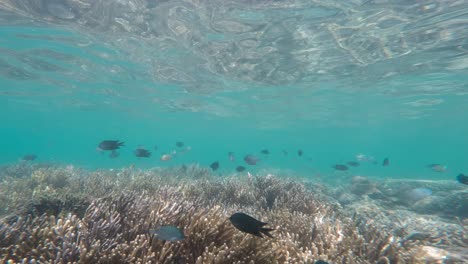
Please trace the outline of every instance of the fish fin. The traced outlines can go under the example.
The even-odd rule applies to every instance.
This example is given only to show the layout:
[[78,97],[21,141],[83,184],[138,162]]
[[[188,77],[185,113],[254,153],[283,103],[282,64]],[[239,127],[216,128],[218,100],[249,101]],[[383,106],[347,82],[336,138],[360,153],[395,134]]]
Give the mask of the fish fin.
[[271,238],[275,238],[268,232],[274,231],[276,229],[266,228],[262,228],[261,227],[260,232],[266,235]]
[[124,146],[124,142],[119,142],[117,143],[119,147]]
[[260,227],[267,225],[269,223],[261,222],[259,224]]
[[263,236],[261,232],[262,232],[261,228],[260,231],[253,233],[252,234],[258,237],[263,238]]

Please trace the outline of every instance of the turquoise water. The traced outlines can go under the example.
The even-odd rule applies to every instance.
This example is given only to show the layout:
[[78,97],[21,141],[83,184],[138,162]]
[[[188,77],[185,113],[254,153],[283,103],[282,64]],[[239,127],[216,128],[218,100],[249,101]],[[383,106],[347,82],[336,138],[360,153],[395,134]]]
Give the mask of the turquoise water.
[[[0,262],[164,263],[465,263],[467,258],[468,202],[467,176],[468,172],[468,1],[433,0],[403,1],[389,0],[254,0],[187,1],[183,0],[0,0]],[[125,142],[115,158],[100,144],[104,139]],[[164,226],[178,233],[179,241],[167,241],[154,232]],[[144,147],[153,153],[149,158],[136,158],[135,150]],[[255,165],[247,165],[245,155],[255,155],[261,160]],[[258,237],[264,225],[273,237]],[[235,172],[238,166],[246,166],[246,172]]]
[[[306,177],[328,178],[361,175],[381,178],[454,179],[458,173],[468,172],[467,151],[468,119],[468,78],[463,60],[466,56],[466,39],[459,43],[459,56],[436,49],[451,48],[452,41],[460,40],[466,31],[456,31],[460,38],[445,39],[440,35],[439,43],[427,48],[423,38],[417,39],[412,52],[385,59],[359,59],[367,65],[341,67],[339,56],[333,69],[288,81],[288,75],[281,81],[279,72],[261,80],[242,78],[250,72],[235,75],[197,71],[196,57],[199,43],[195,38],[170,49],[164,42],[117,31],[114,35],[71,22],[63,23],[45,22],[36,13],[36,20],[25,22],[23,16],[12,15],[20,21],[2,20],[0,31],[0,110],[2,123],[0,131],[0,164],[15,163],[26,153],[38,154],[37,162],[50,162],[68,164],[86,168],[116,168],[134,165],[142,168],[198,163],[205,166],[216,160],[220,161],[222,175],[233,173],[236,166],[245,165],[242,159],[245,154],[258,154],[262,160],[257,166],[248,167],[251,171],[285,169]],[[154,64],[166,60],[179,60],[175,65],[185,65],[186,76],[176,78],[169,73],[158,79],[152,75],[157,68]],[[120,157],[113,159],[96,151],[97,144],[103,139],[117,139],[125,142]],[[333,171],[332,165],[353,160],[358,153],[374,156],[379,165],[363,163],[343,174]],[[192,147],[191,151],[166,162],[158,160],[161,154],[173,151],[178,140]],[[252,38],[227,31],[223,34],[206,33],[206,40],[214,45],[237,38]],[[148,160],[134,157],[133,150],[142,144],[154,153]],[[433,172],[425,166],[433,162],[449,166],[446,173]],[[281,45],[282,51],[289,53],[300,52],[296,46],[292,45],[287,49]],[[236,162],[229,161],[226,154],[231,151],[236,154]],[[265,148],[272,152],[267,158],[258,153]],[[390,167],[381,167],[381,161],[388,156]],[[153,42],[167,48],[149,50]],[[427,63],[435,53],[439,64]],[[252,20],[252,14],[247,13],[238,19]],[[303,158],[296,155],[298,148],[304,151]],[[428,15],[413,18],[421,23]],[[418,70],[418,60],[425,66]],[[453,15],[452,10],[447,8],[447,14]],[[287,149],[289,156],[281,154]],[[294,15],[305,16],[300,11]]]

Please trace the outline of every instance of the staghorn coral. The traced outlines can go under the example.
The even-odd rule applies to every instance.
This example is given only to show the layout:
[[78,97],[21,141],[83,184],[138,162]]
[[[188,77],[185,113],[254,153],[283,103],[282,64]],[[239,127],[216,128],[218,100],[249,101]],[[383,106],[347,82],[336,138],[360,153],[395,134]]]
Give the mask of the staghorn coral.
[[[16,217],[10,217],[0,224],[0,260],[4,262],[107,263],[315,263],[319,258],[333,263],[406,263],[428,259],[433,252],[422,247],[436,247],[445,250],[456,262],[460,254],[456,249],[466,247],[465,231],[450,225],[438,225],[439,230],[430,230],[426,227],[434,223],[429,222],[418,232],[431,233],[430,237],[413,235],[402,227],[414,224],[408,219],[394,220],[399,215],[382,211],[377,204],[368,203],[344,209],[316,194],[325,187],[272,176],[247,178],[232,177],[224,178],[214,177],[198,166],[143,171],[132,168],[88,172],[69,168],[39,169],[41,173],[52,175],[65,174],[66,184],[57,184],[46,177],[19,177],[9,177],[6,187],[14,186],[18,187],[18,195],[27,195],[28,199],[19,199],[12,206],[24,207],[30,200],[45,205],[52,204],[53,210],[15,210]],[[238,211],[246,212],[278,229],[273,232],[275,239],[261,239],[238,231],[227,220],[230,215]],[[156,240],[148,231],[160,225],[175,225],[183,229],[187,239],[172,243]],[[70,205],[83,204],[80,210],[85,212],[79,213]],[[19,191],[31,185],[36,191]],[[44,195],[44,186],[48,187],[49,196]],[[462,218],[459,225],[467,225]],[[0,191],[6,191],[2,184]],[[348,212],[355,212],[353,218]]]
[[32,180],[36,188],[43,189],[58,189],[63,188],[69,185],[69,180],[73,173],[68,168],[62,169],[51,169],[47,168],[47,169],[42,168],[34,171],[31,175]]
[[19,217],[13,224],[3,224],[0,227],[0,251],[3,263],[7,261],[19,262],[25,260],[33,262],[37,261],[41,262],[62,261],[66,262],[75,259],[78,255],[78,248],[77,241],[80,235],[78,231],[80,221],[75,215],[57,219],[53,216],[44,215],[40,217],[35,217],[29,216],[25,218]]
[[45,163],[33,163],[25,161],[20,161],[19,163],[2,166],[0,166],[0,180],[6,177],[21,178],[26,178],[31,177],[32,173],[40,169],[56,168],[60,168],[61,166]]

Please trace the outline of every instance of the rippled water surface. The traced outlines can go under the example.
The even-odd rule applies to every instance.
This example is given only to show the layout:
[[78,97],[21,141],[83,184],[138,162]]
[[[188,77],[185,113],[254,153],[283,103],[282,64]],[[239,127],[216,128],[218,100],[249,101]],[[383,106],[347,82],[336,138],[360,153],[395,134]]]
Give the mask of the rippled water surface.
[[[93,263],[254,263],[465,263],[467,258],[468,204],[468,0],[0,0],[0,263],[68,262]],[[273,237],[258,238],[252,230],[262,227]],[[177,238],[156,232],[162,226],[177,234]]]
[[[0,111],[2,119],[0,135],[0,163],[14,162],[22,155],[33,152],[44,161],[66,162],[92,167],[126,166],[133,162],[145,167],[160,165],[159,156],[163,151],[170,152],[176,141],[182,140],[192,147],[190,154],[164,164],[170,165],[193,162],[209,165],[213,160],[220,160],[222,170],[231,171],[237,164],[224,165],[230,150],[241,156],[268,148],[272,155],[263,158],[260,167],[295,169],[305,174],[333,172],[331,165],[352,160],[359,153],[375,156],[378,161],[389,156],[392,165],[387,168],[367,164],[353,169],[352,173],[381,176],[453,179],[458,172],[468,171],[466,156],[468,125],[468,3],[464,1],[288,1],[261,0],[257,1],[177,1],[135,0],[116,1],[94,0],[0,0]],[[126,142],[126,149],[117,160],[94,151],[101,139],[119,139]],[[151,149],[158,144],[152,160],[135,159],[131,151],[141,145]],[[444,173],[433,172],[425,166],[433,163],[447,164],[449,170]],[[305,153],[300,161],[295,153],[299,148]]]

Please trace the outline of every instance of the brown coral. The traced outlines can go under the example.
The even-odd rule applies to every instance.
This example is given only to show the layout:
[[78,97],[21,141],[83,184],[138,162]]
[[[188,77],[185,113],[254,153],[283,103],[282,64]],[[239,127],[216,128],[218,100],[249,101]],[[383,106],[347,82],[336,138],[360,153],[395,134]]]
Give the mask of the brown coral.
[[[421,241],[401,242],[391,229],[384,228],[379,223],[359,212],[352,218],[342,209],[315,194],[321,188],[286,179],[271,176],[247,178],[214,178],[205,170],[196,166],[188,167],[143,171],[130,168],[117,171],[106,170],[87,172],[63,168],[40,169],[41,174],[62,175],[53,179],[66,179],[63,185],[47,177],[24,177],[9,177],[6,186],[36,186],[36,192],[26,191],[22,193],[37,202],[38,195],[46,185],[53,196],[41,196],[44,200],[41,204],[60,204],[53,210],[13,210],[19,217],[10,217],[0,225],[0,252],[2,262],[16,262],[137,263],[315,263],[319,258],[335,263],[398,263],[421,257]],[[241,232],[233,227],[227,219],[233,213],[239,211],[248,213],[276,228],[273,239],[261,239]],[[160,225],[174,225],[182,228],[186,236],[186,240],[171,243],[156,240],[148,231]],[[65,205],[71,202],[64,193],[72,193],[88,202],[86,212],[79,214]],[[19,207],[29,199],[19,199],[10,205]],[[170,178],[169,173],[180,173]]]

